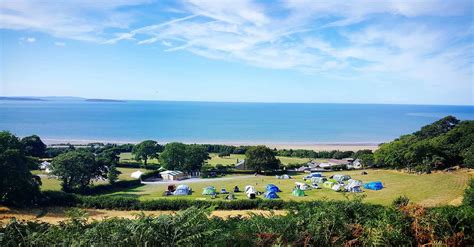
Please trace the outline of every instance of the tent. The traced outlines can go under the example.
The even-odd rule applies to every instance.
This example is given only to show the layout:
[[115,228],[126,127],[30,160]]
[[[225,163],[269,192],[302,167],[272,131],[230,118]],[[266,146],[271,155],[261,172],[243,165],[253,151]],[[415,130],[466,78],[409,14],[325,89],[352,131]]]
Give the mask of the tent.
[[340,192],[345,191],[345,189],[343,185],[339,184],[334,184],[331,188],[332,190]]
[[255,188],[255,187],[248,185],[246,186],[245,187],[245,193],[246,193],[248,198],[253,199],[257,198],[256,197],[256,194],[257,192]]
[[272,191],[267,191],[264,195],[265,198],[268,199],[275,199],[279,198],[279,197],[276,192]]
[[299,182],[295,182],[297,188],[301,189],[302,190],[306,190],[310,189],[310,186],[308,184]]
[[301,197],[305,196],[305,195],[304,191],[298,188],[295,188],[292,193],[292,195],[297,197]]
[[279,175],[279,179],[290,179],[291,177],[289,175],[285,174],[280,176]]
[[333,177],[333,179],[339,182],[347,181],[348,180],[352,178],[348,175],[335,174]]
[[254,186],[247,185],[246,187],[245,185],[245,193],[255,193],[257,192]]
[[361,188],[363,184],[362,181],[358,180],[350,179],[345,187],[345,188],[347,191],[357,193],[362,192]]
[[309,179],[318,177],[322,177],[322,174],[320,173],[312,173],[304,177],[304,179]]
[[228,194],[229,193],[225,188],[221,188],[220,194]]
[[216,193],[216,189],[212,186],[208,186],[204,188],[202,194],[203,195],[215,195]]
[[272,184],[268,184],[266,188],[266,191],[269,192],[281,192],[281,191],[276,185]]
[[189,195],[191,194],[191,190],[189,186],[185,185],[178,185],[176,189],[173,193],[173,195]]
[[311,183],[316,184],[323,183],[327,181],[327,179],[323,177],[314,177],[310,179]]
[[364,188],[366,189],[375,190],[380,190],[384,187],[383,186],[382,182],[378,181],[376,182],[371,182],[364,184]]
[[323,187],[325,188],[329,188],[330,189],[336,184],[338,183],[331,181],[327,181],[323,183]]
[[130,174],[132,175],[129,175],[133,178],[138,179],[140,178],[143,173],[144,172],[142,172],[138,170],[136,171]]
[[227,200],[235,200],[236,199],[234,194],[232,193],[228,194],[225,198]]

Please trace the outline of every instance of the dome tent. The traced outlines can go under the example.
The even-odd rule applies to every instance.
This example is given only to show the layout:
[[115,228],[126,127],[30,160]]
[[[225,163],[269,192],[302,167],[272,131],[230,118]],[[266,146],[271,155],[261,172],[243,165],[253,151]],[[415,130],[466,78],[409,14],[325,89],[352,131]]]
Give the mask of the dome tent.
[[364,188],[366,189],[375,190],[380,190],[384,187],[383,186],[382,182],[378,181],[376,182],[371,182],[364,184]]
[[276,185],[272,184],[268,184],[266,187],[266,191],[269,192],[281,192],[281,191]]
[[212,186],[208,186],[204,188],[202,194],[203,195],[216,195],[216,189]]
[[337,182],[341,182],[346,181],[351,179],[352,178],[348,175],[336,174],[333,177],[333,179],[337,181]]
[[358,180],[350,179],[345,187],[345,188],[347,191],[357,193],[362,192],[361,187],[363,185],[362,181]]
[[292,193],[292,195],[297,197],[301,197],[305,196],[305,195],[304,191],[298,188],[295,188]]
[[327,180],[326,178],[322,177],[313,177],[310,179],[311,183],[315,184],[313,183],[316,183],[317,184],[326,182]]
[[253,199],[255,199],[256,198],[256,194],[257,192],[255,188],[255,187],[248,185],[246,186],[245,187],[245,192],[248,198]]
[[276,192],[272,191],[267,191],[264,195],[265,198],[268,199],[275,199],[279,198],[279,197]]
[[191,194],[191,190],[189,186],[185,185],[179,185],[173,193],[173,195],[189,195]]

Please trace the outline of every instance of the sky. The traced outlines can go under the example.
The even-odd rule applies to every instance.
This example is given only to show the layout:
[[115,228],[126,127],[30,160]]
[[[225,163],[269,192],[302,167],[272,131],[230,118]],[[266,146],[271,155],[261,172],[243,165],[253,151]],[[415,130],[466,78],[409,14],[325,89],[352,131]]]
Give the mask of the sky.
[[66,1],[44,0],[0,0],[0,96],[76,96],[92,98],[157,100],[248,102],[286,102],[474,105],[474,8],[472,0],[385,0],[283,0],[277,1],[233,0],[181,0],[165,1],[143,0],[72,0]]

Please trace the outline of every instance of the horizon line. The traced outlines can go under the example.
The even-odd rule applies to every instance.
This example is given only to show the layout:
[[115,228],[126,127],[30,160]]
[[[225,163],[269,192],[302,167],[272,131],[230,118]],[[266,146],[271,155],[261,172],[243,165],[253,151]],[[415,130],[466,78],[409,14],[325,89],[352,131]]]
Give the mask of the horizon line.
[[[74,98],[86,100],[94,99],[95,100],[102,100],[125,101],[139,101],[162,102],[176,102],[207,103],[237,103],[250,104],[254,103],[269,104],[347,104],[370,105],[407,105],[430,106],[474,106],[474,104],[441,104],[419,103],[390,103],[350,102],[283,102],[261,101],[236,101],[202,100],[183,100],[161,99],[135,99],[113,98],[105,98],[76,96],[66,95],[34,96],[24,96],[18,95],[16,96],[0,95],[0,97],[13,98],[40,98],[38,99],[47,98]],[[106,101],[102,103],[107,103]],[[113,103],[112,101],[108,103]]]

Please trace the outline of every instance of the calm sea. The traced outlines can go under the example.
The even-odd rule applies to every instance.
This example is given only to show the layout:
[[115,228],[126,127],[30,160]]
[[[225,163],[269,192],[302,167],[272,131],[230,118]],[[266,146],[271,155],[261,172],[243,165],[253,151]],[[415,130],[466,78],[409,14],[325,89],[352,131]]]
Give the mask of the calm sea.
[[240,142],[291,143],[377,143],[391,140],[403,134],[412,132],[427,124],[447,115],[453,115],[462,120],[474,119],[474,106],[439,106],[403,105],[343,104],[284,104],[262,103],[221,103],[199,102],[155,102],[149,101],[105,102],[63,101],[0,101],[0,130],[8,130],[20,136],[36,134],[46,139],[130,141],[138,141],[146,139],[154,139],[159,141],[210,142],[236,143]]

